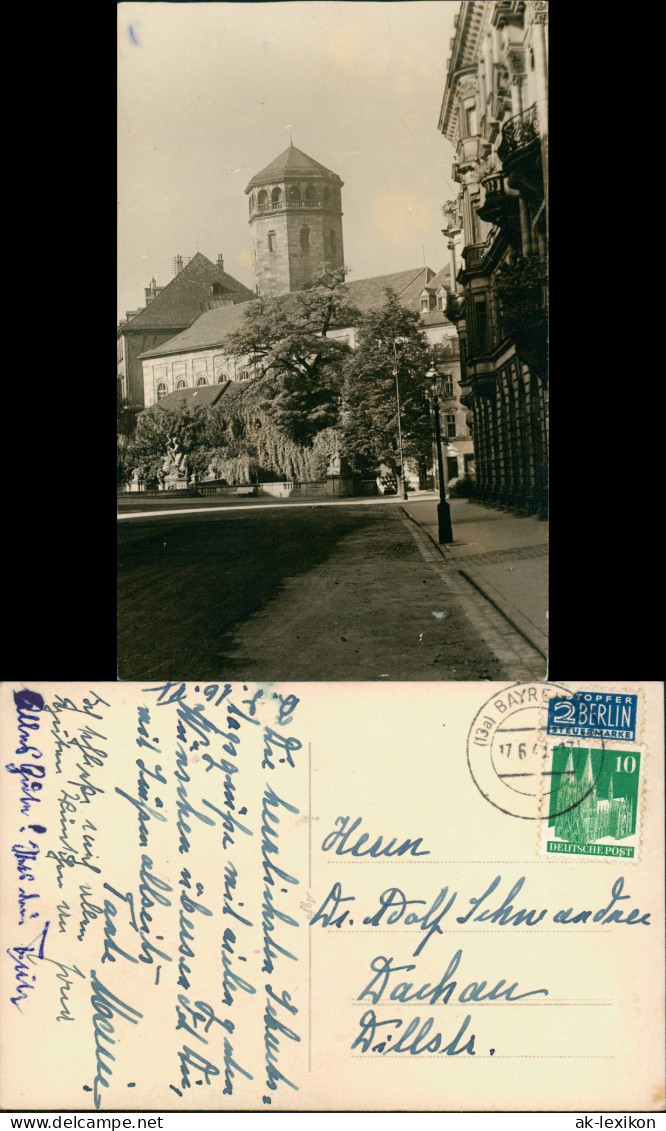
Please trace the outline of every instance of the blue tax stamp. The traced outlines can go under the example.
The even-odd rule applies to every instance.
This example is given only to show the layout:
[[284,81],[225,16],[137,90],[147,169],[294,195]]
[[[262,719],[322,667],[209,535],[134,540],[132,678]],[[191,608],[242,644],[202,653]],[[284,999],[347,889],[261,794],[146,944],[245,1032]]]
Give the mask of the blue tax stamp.
[[563,736],[635,741],[637,706],[637,695],[618,692],[578,691],[567,697],[554,697],[548,701],[547,734],[555,736]]

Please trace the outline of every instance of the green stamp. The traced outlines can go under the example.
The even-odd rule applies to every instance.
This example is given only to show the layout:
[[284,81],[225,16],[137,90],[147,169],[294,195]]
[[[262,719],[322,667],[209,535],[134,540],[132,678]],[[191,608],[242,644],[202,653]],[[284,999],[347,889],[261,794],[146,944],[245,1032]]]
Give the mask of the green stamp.
[[546,852],[550,854],[595,856],[616,858],[631,858],[635,856],[637,824],[639,810],[640,752],[617,751],[569,746],[558,746],[553,749],[548,821],[544,839]]

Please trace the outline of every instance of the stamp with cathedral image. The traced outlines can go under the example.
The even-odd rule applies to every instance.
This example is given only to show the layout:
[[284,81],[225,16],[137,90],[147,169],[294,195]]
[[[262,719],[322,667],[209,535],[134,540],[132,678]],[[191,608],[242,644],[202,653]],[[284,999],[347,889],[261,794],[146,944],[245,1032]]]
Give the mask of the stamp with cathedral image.
[[611,860],[636,859],[639,833],[642,758],[639,750],[627,751],[595,746],[583,747],[570,741],[552,749],[551,782],[547,810],[541,817],[540,853],[549,855],[597,857]]

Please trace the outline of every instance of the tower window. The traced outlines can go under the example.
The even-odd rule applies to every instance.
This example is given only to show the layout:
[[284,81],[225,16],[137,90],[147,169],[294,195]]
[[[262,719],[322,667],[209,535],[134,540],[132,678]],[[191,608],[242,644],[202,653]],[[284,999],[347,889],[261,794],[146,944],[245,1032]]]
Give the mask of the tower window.
[[306,201],[310,202],[316,200],[317,193],[313,185],[309,185],[306,189],[305,195]]
[[330,191],[328,187],[325,187],[323,193],[323,198],[325,205],[329,204],[330,200]]
[[167,395],[167,387],[165,382],[159,382],[157,386],[157,399],[158,401]]
[[297,202],[301,200],[301,192],[299,186],[291,186],[289,189],[289,201]]
[[310,247],[310,235],[308,227],[303,227],[300,232],[300,246],[303,251],[308,251]]
[[260,211],[265,209],[267,205],[268,201],[268,194],[266,190],[262,189],[258,195],[258,207]]
[[272,191],[271,196],[271,201],[273,209],[278,208],[281,200],[281,190],[279,187],[275,187]]
[[329,242],[331,254],[335,256],[337,243],[336,238],[336,233],[332,229],[329,233]]
[[274,252],[276,249],[276,235],[275,231],[269,231],[268,234],[268,248],[269,252]]

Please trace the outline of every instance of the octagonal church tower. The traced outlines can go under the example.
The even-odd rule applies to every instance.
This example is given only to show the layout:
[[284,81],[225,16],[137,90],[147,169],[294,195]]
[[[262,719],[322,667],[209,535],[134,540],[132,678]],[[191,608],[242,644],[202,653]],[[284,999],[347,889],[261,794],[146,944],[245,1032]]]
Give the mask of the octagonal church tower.
[[340,268],[344,266],[341,194],[343,183],[340,177],[292,145],[251,179],[245,191],[249,198],[249,220],[252,236],[253,269],[259,294],[278,294],[302,289],[317,275],[328,269]]

